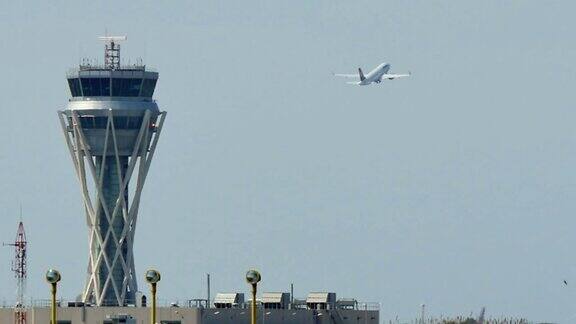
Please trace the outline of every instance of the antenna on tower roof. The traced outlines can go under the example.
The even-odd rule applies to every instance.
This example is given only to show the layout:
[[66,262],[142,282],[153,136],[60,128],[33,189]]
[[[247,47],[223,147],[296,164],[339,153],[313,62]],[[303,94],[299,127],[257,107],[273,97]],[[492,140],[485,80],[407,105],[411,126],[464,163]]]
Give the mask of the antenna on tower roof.
[[120,68],[120,47],[119,42],[127,40],[127,36],[109,36],[105,35],[107,36],[102,36],[98,37],[98,39],[105,42],[105,67],[110,69],[115,70]]
[[127,40],[127,36],[125,35],[121,36],[102,36],[98,37],[99,39],[99,40],[107,42],[115,42],[125,41]]

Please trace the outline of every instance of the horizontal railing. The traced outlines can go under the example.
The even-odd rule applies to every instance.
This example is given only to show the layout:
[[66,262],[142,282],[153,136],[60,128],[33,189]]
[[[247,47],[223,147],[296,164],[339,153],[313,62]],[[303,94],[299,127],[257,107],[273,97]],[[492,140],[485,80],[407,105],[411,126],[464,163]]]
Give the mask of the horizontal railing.
[[[206,299],[191,299],[179,300],[157,299],[157,307],[164,307],[197,308],[206,308]],[[346,309],[376,311],[380,310],[380,304],[373,302],[356,302],[353,306],[348,304],[341,304],[337,303],[325,303],[326,307],[321,306],[317,309],[326,309],[330,310],[337,309]],[[51,303],[51,299],[31,299],[24,302],[24,307],[45,308],[50,307]],[[84,303],[70,300],[58,299],[57,302],[58,307],[94,307],[95,305],[88,303]],[[0,308],[15,308],[16,302],[12,300],[4,300],[0,302]],[[239,304],[231,304],[231,308],[241,308],[246,309],[250,307],[250,300]],[[293,303],[288,305],[290,309],[309,309],[305,304]],[[127,301],[125,307],[136,307],[141,304],[133,301]],[[263,308],[263,304],[259,300],[256,307]],[[111,303],[107,305],[105,303],[101,306],[116,306],[116,303]],[[210,303],[210,308],[215,308],[213,298]],[[146,304],[150,306],[151,301],[148,297]]]
[[[69,77],[73,76],[77,76],[79,71],[112,71],[112,69],[103,65],[97,64],[99,65],[82,65],[73,68],[69,68],[66,72],[66,76]],[[158,72],[158,70],[145,65],[123,65],[113,71],[130,71],[151,72]]]

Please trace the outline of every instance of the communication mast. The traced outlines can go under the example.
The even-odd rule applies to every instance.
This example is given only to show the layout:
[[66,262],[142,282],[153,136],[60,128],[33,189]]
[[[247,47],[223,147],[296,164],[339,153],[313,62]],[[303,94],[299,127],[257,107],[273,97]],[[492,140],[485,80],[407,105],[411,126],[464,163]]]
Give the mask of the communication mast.
[[125,36],[104,36],[99,38],[100,40],[105,42],[105,68],[113,70],[116,70],[120,68],[120,46],[119,41],[124,41],[128,38]]
[[14,272],[17,283],[17,298],[14,310],[14,324],[26,324],[26,311],[24,303],[24,293],[26,284],[27,272],[27,242],[23,224],[20,220],[15,241],[13,243],[3,244],[6,246],[13,246],[15,249],[15,256],[12,265],[12,271]]

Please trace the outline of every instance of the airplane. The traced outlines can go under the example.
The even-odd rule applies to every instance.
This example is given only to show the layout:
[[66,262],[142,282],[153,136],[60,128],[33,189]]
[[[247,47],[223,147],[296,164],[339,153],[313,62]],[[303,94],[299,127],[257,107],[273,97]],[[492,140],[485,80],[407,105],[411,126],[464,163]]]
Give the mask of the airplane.
[[386,79],[391,80],[397,78],[405,77],[409,77],[412,73],[404,74],[387,74],[390,69],[391,65],[386,63],[382,63],[376,67],[376,68],[365,75],[364,74],[361,68],[358,68],[358,74],[334,74],[334,76],[352,78],[358,78],[359,76],[360,81],[348,82],[348,84],[361,85],[369,85],[373,83],[380,83],[381,81]]

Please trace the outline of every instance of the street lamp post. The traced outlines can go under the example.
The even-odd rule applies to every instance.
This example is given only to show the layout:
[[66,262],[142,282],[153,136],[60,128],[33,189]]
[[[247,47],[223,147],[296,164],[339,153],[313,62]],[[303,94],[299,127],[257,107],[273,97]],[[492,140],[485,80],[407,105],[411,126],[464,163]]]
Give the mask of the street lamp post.
[[256,270],[252,269],[246,273],[246,280],[252,287],[252,293],[251,314],[251,324],[256,324],[256,301],[257,285],[259,281],[260,283],[261,277],[260,273]]
[[156,322],[156,290],[157,282],[159,282],[161,278],[161,276],[159,272],[155,270],[151,269],[146,272],[145,278],[147,282],[151,285],[152,303],[151,308],[151,324],[155,324]]
[[61,276],[59,272],[58,271],[53,269],[49,269],[46,273],[46,278],[47,282],[51,284],[51,322],[52,324],[56,324],[57,323],[56,318],[56,301],[57,283],[61,280]]

